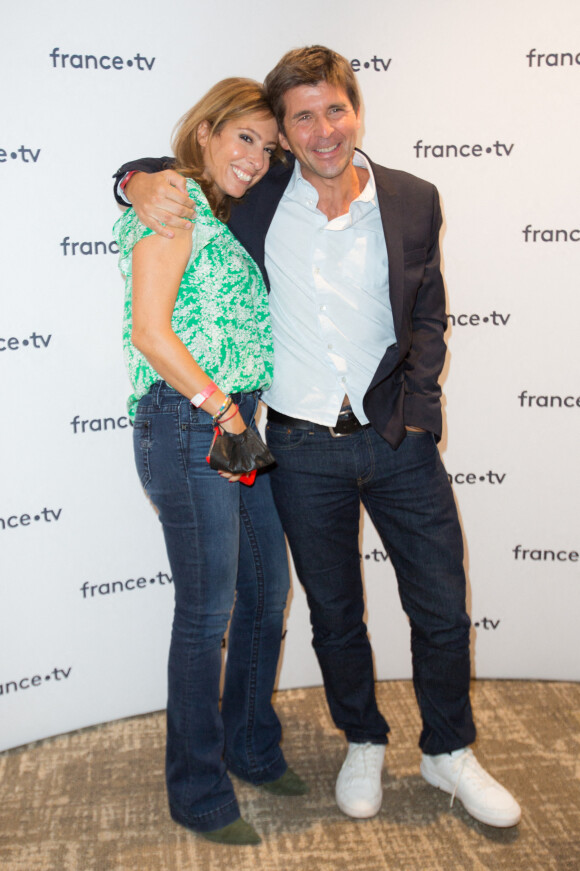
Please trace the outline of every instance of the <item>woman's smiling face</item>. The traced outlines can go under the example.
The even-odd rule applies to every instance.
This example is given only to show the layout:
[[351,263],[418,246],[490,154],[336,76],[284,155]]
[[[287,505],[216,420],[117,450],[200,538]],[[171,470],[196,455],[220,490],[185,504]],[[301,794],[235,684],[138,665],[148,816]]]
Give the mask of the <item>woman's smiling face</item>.
[[199,126],[197,134],[199,143],[202,147],[206,177],[211,180],[219,191],[232,197],[239,198],[265,175],[270,165],[270,160],[278,143],[278,132],[276,122],[270,114],[247,114],[240,118],[226,122],[219,132],[210,138],[210,128],[208,123],[204,122]]

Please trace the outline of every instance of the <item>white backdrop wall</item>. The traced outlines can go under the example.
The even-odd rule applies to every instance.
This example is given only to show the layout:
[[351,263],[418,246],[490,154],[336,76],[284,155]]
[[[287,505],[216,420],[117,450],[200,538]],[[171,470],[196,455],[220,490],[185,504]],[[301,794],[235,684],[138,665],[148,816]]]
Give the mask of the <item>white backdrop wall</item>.
[[[112,200],[110,176],[119,164],[134,156],[167,154],[173,123],[213,82],[230,74],[262,78],[287,48],[319,42],[332,46],[353,62],[365,100],[361,143],[376,161],[421,175],[439,185],[446,220],[442,236],[449,319],[449,361],[443,376],[446,426],[441,448],[455,491],[465,533],[475,675],[578,680],[580,673],[577,637],[580,591],[580,533],[578,528],[580,385],[578,355],[580,247],[579,181],[580,7],[576,0],[503,0],[484,4],[466,0],[368,0],[286,4],[287,12],[265,0],[202,2],[133,0],[85,5],[72,0],[32,1],[3,10],[1,34],[0,160],[2,268],[0,362],[2,393],[0,523],[2,605],[0,611],[0,749],[90,724],[161,708],[165,705],[165,674],[173,595],[160,526],[137,481],[124,407],[129,388],[123,365],[120,338],[122,290],[110,228],[119,213]],[[360,542],[378,678],[410,677],[409,632],[388,558],[366,518]],[[319,684],[303,593],[294,579],[279,687]]]

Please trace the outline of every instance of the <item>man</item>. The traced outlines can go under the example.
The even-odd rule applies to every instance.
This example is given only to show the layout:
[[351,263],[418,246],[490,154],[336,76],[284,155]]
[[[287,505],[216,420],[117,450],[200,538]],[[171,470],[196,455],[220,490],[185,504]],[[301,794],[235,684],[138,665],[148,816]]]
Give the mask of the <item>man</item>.
[[[362,819],[377,814],[382,802],[381,772],[389,728],[376,703],[371,647],[366,632],[358,539],[361,500],[377,530],[395,568],[402,605],[410,621],[414,686],[423,722],[421,775],[430,783],[460,799],[472,817],[500,828],[517,824],[522,812],[513,797],[481,768],[468,746],[476,738],[469,697],[469,618],[466,612],[462,539],[451,489],[436,446],[441,433],[440,374],[445,359],[445,302],[439,255],[440,207],[436,188],[421,179],[373,164],[355,145],[360,123],[360,98],[354,73],[346,59],[319,45],[286,53],[264,82],[279,125],[281,145],[296,158],[274,167],[233,212],[229,225],[263,270],[269,286],[275,349],[275,379],[264,399],[268,406],[267,440],[278,462],[271,476],[276,502],[311,613],[313,643],[321,668],[331,715],[348,740],[348,752],[336,783],[337,804],[346,815]],[[168,171],[152,177],[140,172],[129,180],[127,195],[144,222],[165,235],[192,215],[178,174]],[[154,169],[160,164],[147,160],[121,169]]]

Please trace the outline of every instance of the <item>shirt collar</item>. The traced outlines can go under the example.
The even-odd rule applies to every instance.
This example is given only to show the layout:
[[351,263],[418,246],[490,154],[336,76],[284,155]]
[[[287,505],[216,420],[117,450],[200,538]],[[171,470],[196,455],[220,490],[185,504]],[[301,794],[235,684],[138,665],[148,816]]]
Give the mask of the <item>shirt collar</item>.
[[[283,196],[302,202],[314,199],[314,205],[318,200],[318,194],[312,184],[303,177],[299,161],[296,159],[290,181]],[[351,204],[351,208],[354,203],[370,203],[377,207],[376,194],[376,184],[370,162],[364,153],[355,148],[353,159],[353,165],[365,168],[368,172],[369,176],[367,183],[359,195]]]
[[371,202],[376,206],[376,184],[370,162],[364,153],[355,148],[353,159],[353,165],[365,168],[368,172],[369,176],[366,186],[354,202]]

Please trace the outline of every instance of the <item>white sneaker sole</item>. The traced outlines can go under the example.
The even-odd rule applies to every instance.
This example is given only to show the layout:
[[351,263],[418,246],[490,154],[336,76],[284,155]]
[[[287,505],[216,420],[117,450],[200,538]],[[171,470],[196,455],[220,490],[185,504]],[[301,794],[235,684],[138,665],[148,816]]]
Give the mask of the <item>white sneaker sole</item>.
[[380,811],[382,804],[382,794],[377,803],[370,805],[366,808],[354,808],[347,805],[336,795],[335,797],[338,808],[346,815],[355,819],[367,819],[376,816]]

